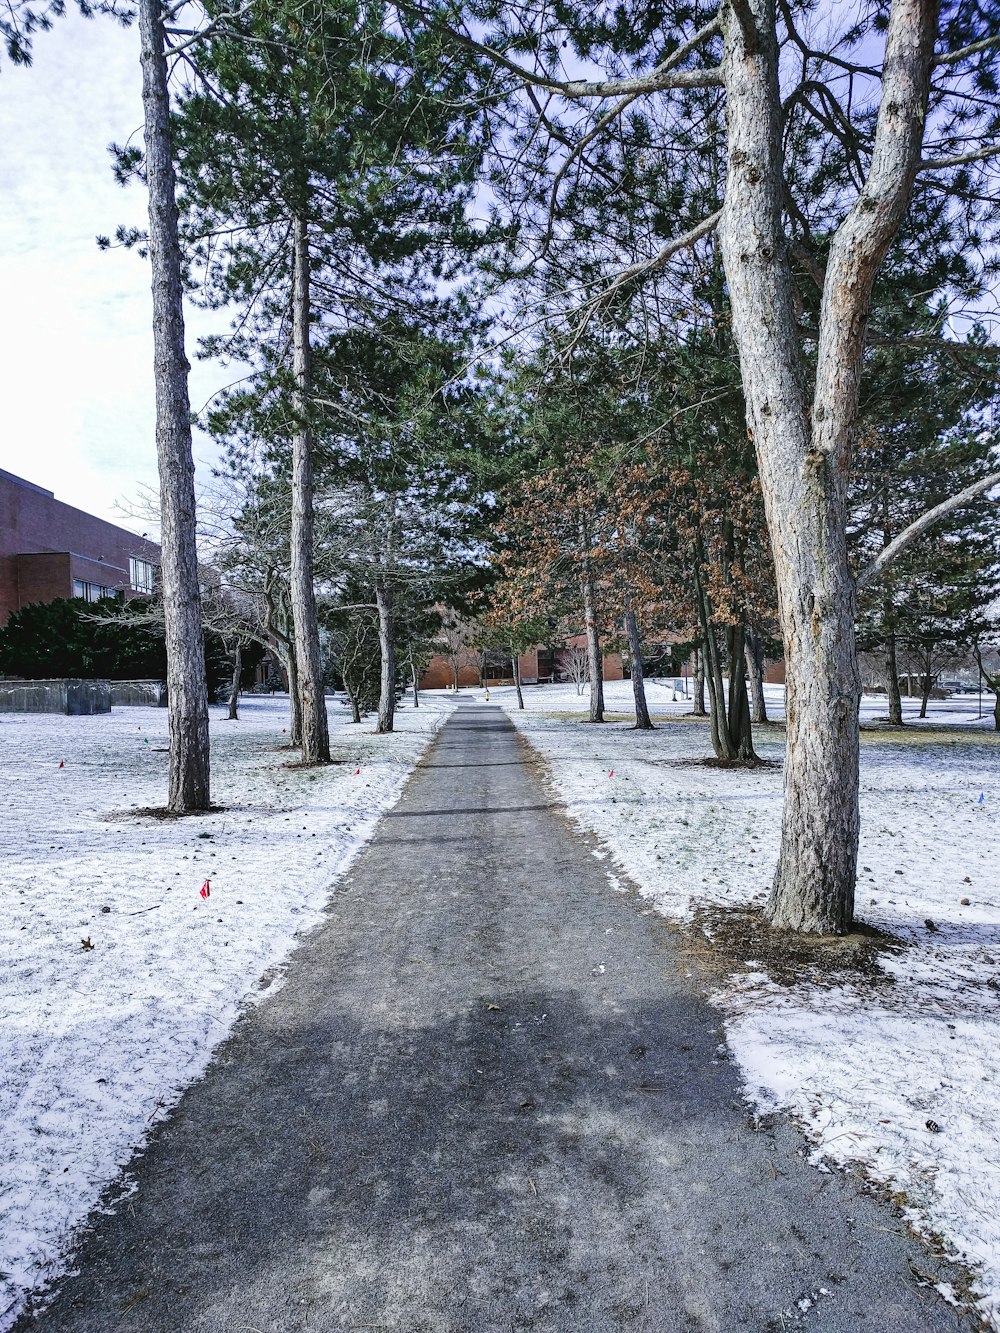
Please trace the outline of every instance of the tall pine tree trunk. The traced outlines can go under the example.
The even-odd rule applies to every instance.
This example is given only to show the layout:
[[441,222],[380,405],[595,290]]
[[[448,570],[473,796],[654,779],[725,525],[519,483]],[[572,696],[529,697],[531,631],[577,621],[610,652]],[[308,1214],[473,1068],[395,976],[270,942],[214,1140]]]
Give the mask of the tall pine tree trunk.
[[513,644],[510,649],[511,654],[512,668],[517,700],[519,710],[524,710],[524,702],[521,683],[519,656]]
[[208,707],[196,537],[196,512],[188,379],[189,367],[185,352],[180,249],[163,28],[159,0],[139,0],[146,171],[149,195],[149,247],[152,275],[156,438],[161,504],[161,592],[164,612],[167,665],[169,747],[168,809],[177,813],[210,808],[210,780]]
[[627,640],[628,638],[635,712],[635,729],[649,730],[654,728],[649,715],[645,693],[641,641],[637,619],[629,597],[626,601],[624,617]]
[[860,683],[854,632],[854,584],[847,558],[846,499],[868,309],[874,279],[904,216],[921,152],[936,24],[934,0],[893,0],[889,17],[879,110],[869,171],[859,197],[831,240],[822,302],[812,411],[807,413],[796,307],[783,215],[783,119],[774,0],[745,0],[724,7],[728,150],[727,187],[719,230],[750,430],[757,450],[763,498],[772,542],[787,671],[787,748],[781,852],[766,916],[773,926],[807,933],[840,934],[852,925],[859,829],[858,726]]
[[314,493],[312,433],[309,423],[311,383],[310,316],[310,264],[307,225],[303,217],[296,217],[293,224],[292,316],[295,431],[292,446],[292,506],[290,552],[290,587],[298,674],[302,759],[305,764],[318,764],[330,761],[329,737],[313,570],[314,526]]
[[888,715],[889,724],[895,726],[903,726],[903,721],[897,657],[897,647],[895,629],[890,629],[886,637],[886,665],[887,681]]
[[600,723],[604,722],[603,664],[599,633],[596,620],[595,599],[592,564],[589,553],[589,539],[585,522],[581,519],[580,526],[581,558],[581,588],[583,603],[590,685],[589,722]]
[[381,667],[380,682],[380,693],[377,728],[378,733],[392,733],[394,725],[396,675],[393,604],[392,590],[380,571],[375,578],[375,594],[378,617],[378,631]]
[[763,689],[764,679],[764,661],[763,646],[760,636],[748,626],[745,635],[745,652],[746,666],[750,684],[751,722],[759,724],[767,721],[766,703]]

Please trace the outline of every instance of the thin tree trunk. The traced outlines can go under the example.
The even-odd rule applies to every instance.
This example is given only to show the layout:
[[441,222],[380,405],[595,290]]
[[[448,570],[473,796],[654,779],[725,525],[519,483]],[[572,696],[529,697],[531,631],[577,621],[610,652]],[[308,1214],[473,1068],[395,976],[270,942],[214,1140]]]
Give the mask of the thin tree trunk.
[[891,629],[886,638],[886,658],[888,713],[889,724],[895,726],[903,726],[903,722],[896,645],[896,634]]
[[355,693],[348,689],[345,681],[345,687],[352,710],[352,723],[360,724],[362,720],[362,716],[358,699]]
[[694,660],[693,665],[692,688],[693,693],[692,706],[692,711],[695,716],[706,717],[705,690],[705,680],[704,657],[703,649],[699,647],[694,650],[693,656]]
[[419,698],[418,677],[415,663],[411,660],[410,664],[413,702],[414,708],[419,708]]
[[581,585],[587,645],[590,691],[589,722],[604,723],[603,664],[594,600],[594,589],[592,568],[589,553],[589,542],[585,521],[580,521],[581,557]]
[[303,217],[296,217],[293,226],[293,260],[292,315],[295,431],[292,446],[292,504],[290,554],[290,586],[299,682],[302,760],[308,765],[330,761],[329,736],[313,573],[314,523],[314,485],[311,429],[308,422],[311,386],[310,317],[310,264],[307,225]]
[[242,652],[241,647],[238,642],[234,650],[234,661],[232,682],[228,713],[228,720],[238,720],[238,706],[242,668]]
[[164,612],[167,667],[169,750],[168,809],[177,813],[210,808],[209,722],[196,538],[196,512],[187,359],[185,351],[180,249],[163,28],[159,0],[139,0],[146,170],[149,195],[149,247],[152,275],[156,439],[161,503],[161,592]]
[[727,741],[725,698],[720,655],[710,614],[710,610],[700,575],[700,559],[696,557],[694,576],[697,607],[701,637],[702,679],[708,690],[710,729],[713,751],[718,759],[731,759],[735,757]]
[[273,636],[275,650],[284,667],[288,680],[290,712],[290,745],[297,747],[301,744],[301,715],[298,686],[298,677],[293,632],[288,622],[289,616],[282,606],[281,593],[276,591],[274,580],[268,580],[264,590],[265,610],[265,626],[269,634]]
[[654,729],[649,715],[645,693],[641,651],[641,641],[637,619],[629,597],[626,601],[624,618],[631,663],[631,673],[635,712],[635,729],[649,730]]
[[710,701],[710,727],[713,749],[717,758],[728,761],[757,759],[753,747],[749,708],[744,671],[744,631],[742,625],[731,625],[726,627],[726,670],[729,686],[727,703],[721,653],[707,593],[701,575],[703,556],[700,538],[697,538],[694,578],[705,664],[704,675],[708,685]]
[[764,665],[763,646],[760,636],[747,626],[745,637],[745,661],[750,683],[751,721],[758,724],[767,722],[766,704],[763,687],[764,681]]
[[519,710],[524,710],[524,704],[521,683],[519,657],[515,649],[514,645],[511,645],[511,656],[513,675],[518,706]]
[[727,660],[729,680],[727,719],[729,743],[737,759],[744,761],[757,761],[753,745],[750,709],[745,672],[745,628],[741,622],[727,627]]
[[921,677],[921,705],[919,713],[919,719],[926,719],[928,704],[935,680],[935,678],[932,674],[928,673]]
[[299,685],[299,676],[297,660],[294,644],[290,642],[286,651],[286,667],[289,683],[290,722],[289,733],[291,745],[297,748],[301,746],[302,740],[302,723],[301,700]]
[[376,576],[375,585],[381,667],[379,707],[377,729],[378,733],[389,733],[393,731],[394,723],[396,676],[395,649],[393,631],[393,604],[391,590],[381,573]]
[[846,495],[868,310],[873,281],[905,213],[921,152],[936,24],[934,0],[893,0],[889,16],[879,111],[868,175],[855,204],[831,239],[820,318],[812,415],[807,416],[795,300],[783,218],[783,121],[774,0],[742,0],[724,8],[728,146],[727,188],[719,230],[750,430],[757,450],[763,497],[772,543],[787,667],[787,748],[781,852],[766,916],[773,926],[807,933],[840,934],[852,926],[859,826],[858,727],[860,684],[854,630],[854,585],[847,558]]
[[984,683],[995,695],[994,713],[995,729],[1000,732],[1000,673],[991,676],[984,668],[981,651],[978,643],[973,642],[973,653],[976,660],[979,674],[980,704],[981,708],[981,696]]

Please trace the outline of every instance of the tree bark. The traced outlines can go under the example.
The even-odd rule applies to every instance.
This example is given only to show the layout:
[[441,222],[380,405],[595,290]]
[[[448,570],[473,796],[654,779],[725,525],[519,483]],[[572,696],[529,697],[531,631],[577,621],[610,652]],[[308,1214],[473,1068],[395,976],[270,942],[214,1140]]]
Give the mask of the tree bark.
[[379,708],[377,730],[379,734],[392,733],[394,724],[396,674],[392,592],[381,571],[375,578],[375,595],[378,614],[378,629],[381,667]]
[[307,225],[303,217],[294,218],[293,229],[292,316],[295,431],[292,444],[292,504],[290,550],[290,586],[298,675],[298,694],[300,706],[302,762],[316,765],[330,761],[329,736],[314,583],[314,490],[312,432],[309,423],[311,382],[310,313],[310,264]]
[[234,650],[234,661],[231,691],[228,710],[228,720],[238,720],[238,705],[242,667],[242,656],[241,645],[237,643]]
[[274,648],[285,669],[288,679],[290,714],[290,745],[297,747],[301,744],[301,713],[299,697],[297,664],[295,655],[294,632],[289,623],[289,614],[283,605],[284,601],[276,577],[266,579],[264,592],[265,610],[265,627],[274,640]]
[[521,684],[519,656],[516,651],[514,645],[511,645],[511,654],[512,668],[517,700],[519,710],[524,710],[524,703]]
[[926,719],[929,699],[936,679],[934,675],[928,673],[921,676],[921,706],[919,712],[919,719]]
[[704,658],[704,677],[708,686],[710,702],[710,727],[713,749],[717,758],[728,761],[755,761],[749,706],[744,673],[744,627],[740,624],[726,626],[726,671],[729,687],[727,703],[722,657],[708,597],[701,574],[703,554],[699,537],[696,546],[694,579]]
[[750,686],[751,721],[758,724],[767,722],[766,704],[763,687],[764,679],[764,662],[763,645],[759,635],[747,626],[745,637],[745,657]]
[[599,634],[596,619],[593,573],[589,552],[589,539],[585,523],[581,518],[580,527],[581,555],[581,581],[590,683],[589,722],[604,723],[603,664]]
[[624,617],[631,663],[631,673],[635,712],[635,729],[649,730],[654,729],[649,713],[645,694],[641,650],[641,641],[637,619],[630,599],[627,598]]
[[352,710],[352,723],[356,724],[360,724],[362,720],[362,716],[358,699],[356,695],[350,690],[345,687]]
[[290,643],[286,650],[286,669],[289,681],[289,697],[290,711],[289,744],[297,748],[302,745],[302,716],[297,659],[294,643]]
[[161,592],[164,612],[167,665],[169,751],[168,808],[176,813],[210,808],[209,722],[196,536],[196,511],[187,358],[185,352],[181,265],[163,27],[159,0],[138,0],[141,51],[146,169],[149,197],[149,248],[152,276],[156,441],[160,488],[161,526]]
[[755,443],[777,577],[779,611],[786,651],[787,748],[781,852],[766,916],[773,926],[807,933],[842,934],[852,926],[858,839],[858,717],[860,685],[854,630],[854,587],[846,555],[846,489],[858,400],[863,344],[872,283],[905,212],[920,154],[937,13],[933,0],[892,0],[886,43],[882,95],[868,180],[831,243],[821,309],[815,390],[811,418],[807,416],[792,278],[783,223],[782,119],[774,0],[742,0],[739,19],[726,8],[724,75],[727,92],[728,155],[727,191],[719,230],[750,428]]
[[411,678],[413,702],[414,708],[419,708],[419,698],[418,677],[415,663],[411,661],[410,665],[411,669]]
[[692,688],[693,694],[692,711],[695,716],[706,717],[704,653],[701,647],[694,649],[693,658],[693,665]]
[[745,627],[741,622],[727,626],[727,660],[729,683],[727,718],[729,742],[738,760],[756,763],[757,759],[753,744],[750,708],[745,671]]
[[889,724],[895,726],[903,726],[903,722],[896,645],[896,634],[891,628],[886,637],[886,658],[888,713]]

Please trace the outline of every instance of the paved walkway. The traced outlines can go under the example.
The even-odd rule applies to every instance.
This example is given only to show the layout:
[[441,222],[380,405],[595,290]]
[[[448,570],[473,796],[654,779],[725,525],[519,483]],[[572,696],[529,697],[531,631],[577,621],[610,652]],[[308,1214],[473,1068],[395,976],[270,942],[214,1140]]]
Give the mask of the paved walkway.
[[830,1330],[906,1333],[971,1327],[913,1278],[909,1265],[937,1268],[892,1215],[846,1180],[807,1167],[798,1135],[783,1125],[755,1132],[747,1121],[736,1072],[719,1053],[720,1017],[703,1003],[666,926],[629,895],[613,892],[601,865],[550,806],[501,710],[464,705],[444,728],[380,832],[336,890],[327,921],[299,947],[282,990],[245,1016],[204,1077],[156,1132],[136,1169],[137,1192],[112,1216],[98,1215],[54,1306],[20,1328],[56,1333],[290,1333],[346,1329],[428,1333],[615,1333],[619,1330]]

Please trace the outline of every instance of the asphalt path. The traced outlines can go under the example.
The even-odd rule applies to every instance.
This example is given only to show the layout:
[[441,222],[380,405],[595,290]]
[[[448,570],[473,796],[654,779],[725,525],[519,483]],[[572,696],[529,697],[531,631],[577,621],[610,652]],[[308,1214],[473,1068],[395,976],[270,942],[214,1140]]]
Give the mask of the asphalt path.
[[809,1167],[800,1135],[783,1122],[753,1127],[701,978],[670,929],[629,892],[616,892],[590,846],[566,823],[502,711],[467,703],[446,724],[375,838],[334,891],[326,921],[296,949],[283,988],[244,1016],[202,1080],[191,1087],[133,1167],[136,1190],[110,1215],[96,1213],[55,1302],[17,1328],[70,1333],[292,1333],[347,1329],[447,1333],[789,1330],[901,1333],[972,1328],[913,1273],[951,1274],[908,1235],[898,1217],[850,1178]]

